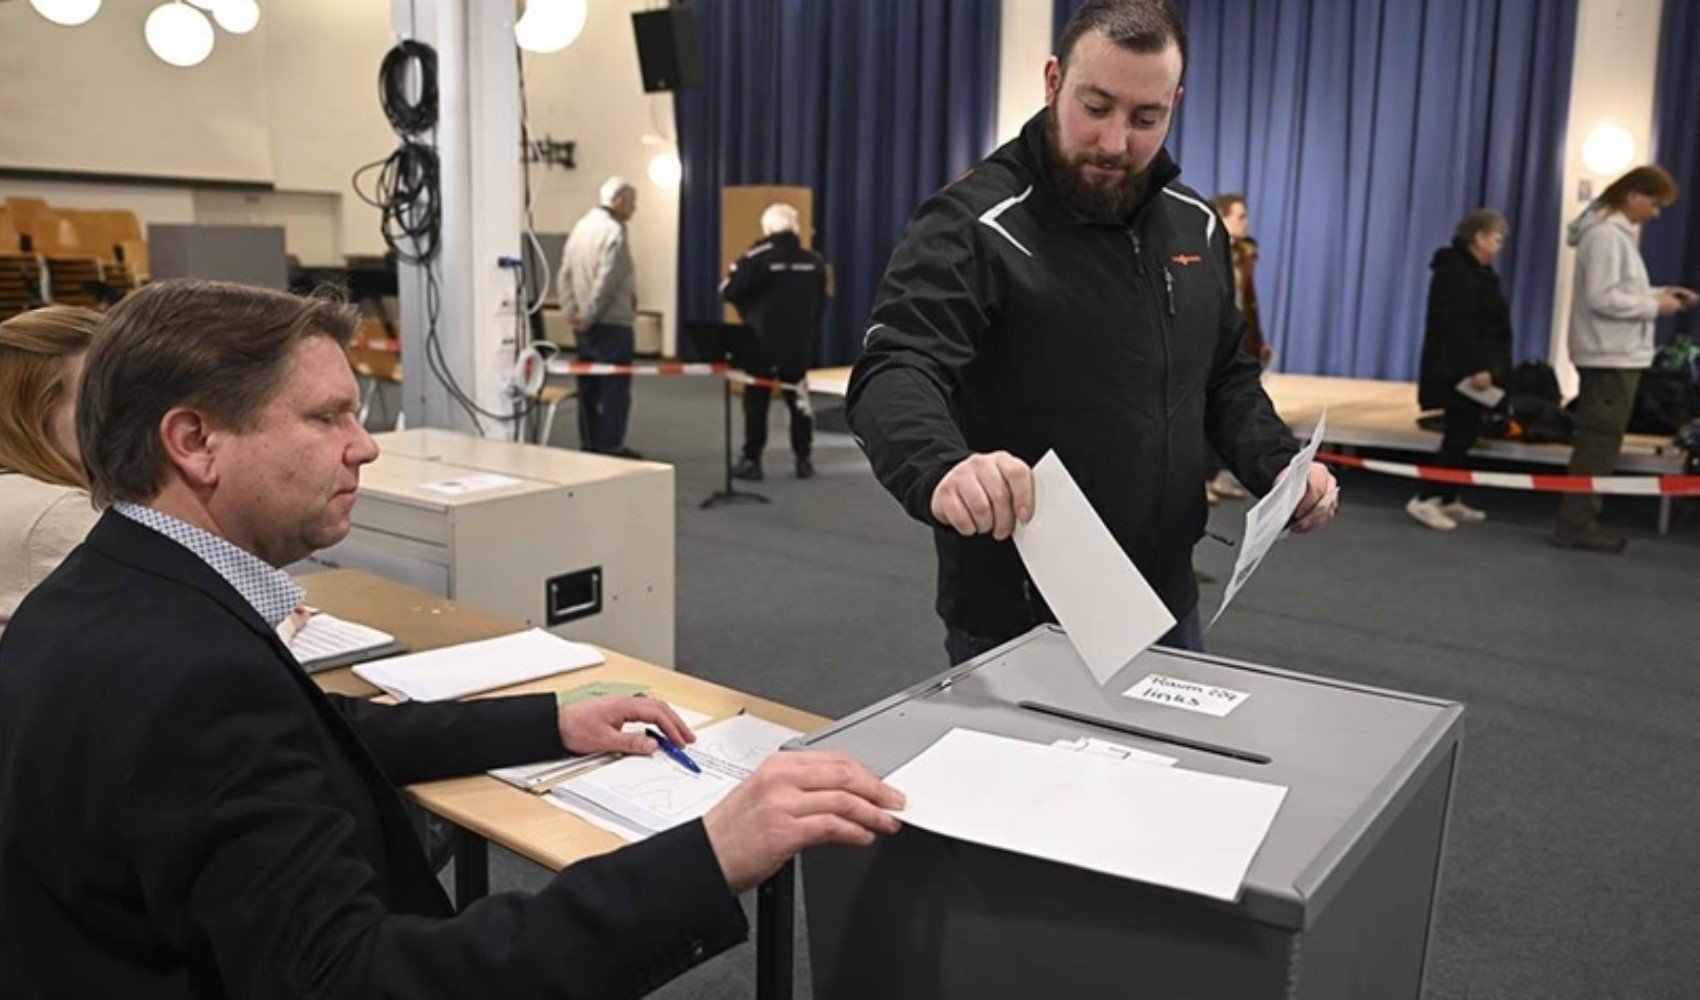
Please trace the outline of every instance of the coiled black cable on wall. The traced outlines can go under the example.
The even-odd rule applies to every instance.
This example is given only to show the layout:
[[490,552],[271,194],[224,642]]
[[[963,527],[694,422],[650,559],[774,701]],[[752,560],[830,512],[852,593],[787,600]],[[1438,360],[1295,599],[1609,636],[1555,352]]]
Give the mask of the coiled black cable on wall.
[[[379,99],[385,115],[401,142],[388,157],[360,167],[351,178],[356,195],[380,211],[382,232],[387,247],[404,263],[426,266],[436,259],[441,237],[440,164],[430,133],[438,122],[437,56],[429,45],[406,39],[386,53],[379,71]],[[362,189],[362,179],[375,169],[379,173],[371,195]],[[418,97],[410,95],[410,81],[417,81]]]
[[[435,127],[438,119],[437,62],[436,52],[431,46],[408,39],[400,42],[386,54],[380,68],[380,101],[393,130],[405,137],[418,135]],[[408,91],[409,72],[421,84],[418,98],[410,97]]]
[[[516,420],[525,413],[505,414],[483,408],[458,384],[443,352],[440,335],[441,289],[436,269],[442,231],[440,163],[433,134],[439,118],[436,51],[428,45],[407,38],[384,55],[379,74],[379,99],[385,115],[401,142],[389,156],[358,168],[351,179],[356,195],[380,211],[383,241],[398,261],[422,268],[425,281],[424,309],[426,317],[425,358],[428,369],[467,416],[481,437],[484,431],[480,416],[503,422]],[[361,187],[362,178],[375,170],[379,173],[370,195]],[[416,83],[418,95],[410,93]]]

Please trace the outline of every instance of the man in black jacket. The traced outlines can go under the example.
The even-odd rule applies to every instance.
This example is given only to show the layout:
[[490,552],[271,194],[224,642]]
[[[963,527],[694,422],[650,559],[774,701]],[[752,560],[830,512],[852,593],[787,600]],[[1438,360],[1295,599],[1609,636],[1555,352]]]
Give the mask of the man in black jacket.
[[[1047,107],[1011,142],[919,208],[888,268],[848,393],[849,420],[881,480],[911,515],[934,527],[940,565],[938,606],[952,660],[962,660],[1051,618],[1008,539],[1016,522],[1032,516],[1031,464],[1054,448],[1119,543],[1180,621],[1164,642],[1195,648],[1203,645],[1190,554],[1205,525],[1204,480],[1207,439],[1242,483],[1266,493],[1297,447],[1259,384],[1259,364],[1240,349],[1245,327],[1233,304],[1227,237],[1218,217],[1197,194],[1174,183],[1179,170],[1161,147],[1181,92],[1185,31],[1168,0],[1092,0],[1075,13],[1045,71]],[[1332,517],[1338,498],[1331,475],[1313,465],[1294,529],[1308,531]]]
[[[1488,391],[1511,370],[1512,332],[1509,307],[1492,264],[1505,245],[1508,221],[1494,209],[1482,208],[1468,213],[1456,226],[1453,242],[1433,255],[1419,381],[1419,404],[1425,409],[1444,408],[1443,436],[1437,457],[1437,465],[1463,469],[1467,455],[1479,437],[1484,406],[1466,396],[1457,388],[1466,378],[1476,391]],[[1434,530],[1451,531],[1461,523],[1479,523],[1487,518],[1484,512],[1466,504],[1456,486],[1431,483],[1405,504],[1407,514]]]
[[693,737],[664,705],[629,697],[557,707],[551,695],[391,707],[325,694],[305,675],[275,631],[301,596],[281,567],[347,535],[361,466],[378,452],[355,416],[360,399],[343,351],[356,322],[346,307],[233,285],[169,281],[138,291],[110,314],[89,357],[79,400],[79,436],[94,498],[110,507],[83,545],[22,603],[0,649],[0,992],[9,997],[499,997],[640,995],[747,935],[736,897],[802,846],[827,841],[862,843],[893,828],[898,796],[842,755],[778,754],[703,819],[566,870],[537,895],[501,894],[454,913],[411,829],[394,786],[570,753],[653,751],[650,740],[621,732],[624,722],[645,720],[680,741]]
[[[819,254],[801,244],[799,214],[793,206],[781,202],[768,206],[760,218],[764,237],[736,260],[722,286],[722,295],[754,329],[760,345],[761,365],[753,374],[776,378],[787,385],[801,383],[814,359],[827,283],[825,263]],[[745,440],[743,457],[731,474],[737,478],[756,481],[763,479],[762,456],[767,436],[767,414],[772,393],[768,387],[748,385],[744,388]],[[790,437],[798,479],[813,476],[811,454],[813,421],[807,393],[785,388],[781,393],[790,412]]]

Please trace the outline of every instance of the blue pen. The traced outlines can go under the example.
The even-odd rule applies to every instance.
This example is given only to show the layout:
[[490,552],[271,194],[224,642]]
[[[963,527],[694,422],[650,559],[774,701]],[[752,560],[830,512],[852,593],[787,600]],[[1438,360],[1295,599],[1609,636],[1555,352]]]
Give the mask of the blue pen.
[[653,728],[646,728],[645,733],[656,742],[660,750],[691,772],[697,774],[702,773],[699,765],[679,747],[657,730]]

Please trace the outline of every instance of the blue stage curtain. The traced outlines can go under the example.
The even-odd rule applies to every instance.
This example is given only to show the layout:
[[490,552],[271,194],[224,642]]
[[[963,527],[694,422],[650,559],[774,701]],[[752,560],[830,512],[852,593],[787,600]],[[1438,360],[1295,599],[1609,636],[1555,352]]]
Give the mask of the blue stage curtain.
[[[1700,58],[1700,5],[1688,0],[1665,0],[1655,96],[1653,159],[1671,173],[1680,188],[1679,201],[1643,230],[1642,245],[1651,280],[1656,284],[1700,286]],[[1658,323],[1662,340],[1679,332],[1700,337],[1700,312],[1690,311]]]
[[[1512,306],[1516,358],[1547,357],[1564,184],[1562,174],[1576,14],[1572,0],[1190,0],[1179,5],[1187,18],[1191,51],[1184,96],[1168,147],[1184,170],[1181,181],[1204,193],[1244,192],[1261,253],[1258,276],[1264,326],[1284,372],[1411,380],[1419,365],[1430,258],[1466,211],[1486,204],[1511,219],[1512,233],[1497,268]],[[1055,0],[1058,29],[1079,0]]]
[[989,0],[695,0],[695,14],[704,84],[674,95],[683,173],[679,237],[679,315],[689,320],[720,317],[720,198],[723,185],[780,184],[810,187],[814,191],[816,246],[833,266],[836,292],[826,312],[819,358],[826,364],[849,364],[857,355],[878,281],[912,211],[921,201],[987,154],[995,141],[1000,1]]

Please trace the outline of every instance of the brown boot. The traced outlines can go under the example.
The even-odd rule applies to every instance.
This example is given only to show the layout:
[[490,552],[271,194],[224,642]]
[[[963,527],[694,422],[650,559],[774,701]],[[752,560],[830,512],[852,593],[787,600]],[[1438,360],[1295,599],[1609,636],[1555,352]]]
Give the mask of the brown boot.
[[1583,532],[1572,532],[1561,529],[1556,530],[1549,540],[1556,547],[1612,554],[1620,553],[1626,548],[1627,540],[1623,535],[1595,526]]

